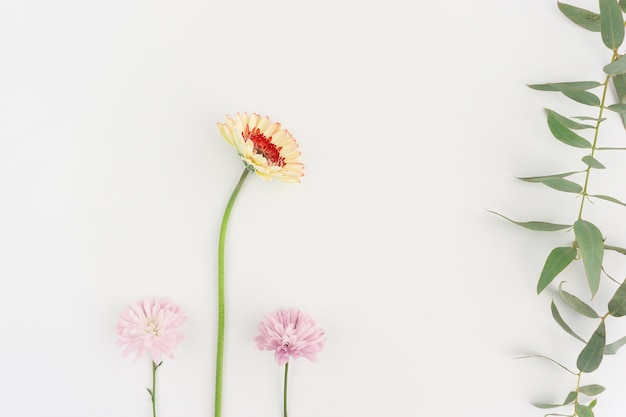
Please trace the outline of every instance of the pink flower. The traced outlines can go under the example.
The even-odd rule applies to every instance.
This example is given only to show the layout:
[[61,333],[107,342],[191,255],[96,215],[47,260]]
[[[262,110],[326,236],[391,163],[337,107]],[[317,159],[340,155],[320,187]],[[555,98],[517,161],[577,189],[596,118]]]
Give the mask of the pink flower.
[[125,356],[137,349],[135,361],[149,351],[153,361],[157,364],[161,362],[162,354],[173,358],[173,350],[184,337],[183,333],[178,331],[178,327],[184,323],[187,318],[181,311],[179,306],[166,299],[159,299],[147,298],[140,302],[132,305],[126,310],[121,313],[116,328],[116,333],[119,337],[117,341],[117,345],[127,345],[122,355]]
[[318,326],[308,314],[292,309],[288,309],[275,312],[267,315],[258,326],[259,335],[255,336],[254,340],[259,350],[275,350],[275,359],[281,367],[289,361],[290,357],[296,359],[302,356],[314,362],[317,361],[317,353],[321,351],[326,340],[324,331]]

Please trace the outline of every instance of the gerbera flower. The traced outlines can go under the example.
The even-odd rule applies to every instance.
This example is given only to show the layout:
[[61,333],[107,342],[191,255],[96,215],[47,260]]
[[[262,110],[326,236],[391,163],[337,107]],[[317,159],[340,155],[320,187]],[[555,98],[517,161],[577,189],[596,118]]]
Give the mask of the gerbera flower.
[[281,366],[287,363],[291,357],[296,359],[302,356],[314,362],[317,362],[317,353],[323,349],[326,340],[324,332],[307,313],[292,309],[287,309],[269,314],[262,320],[258,327],[259,335],[253,338],[258,348],[262,350],[274,350],[277,363]]
[[241,114],[237,113],[234,119],[226,115],[226,123],[217,123],[217,127],[222,137],[236,149],[246,166],[260,177],[266,180],[270,180],[274,177],[286,182],[299,182],[303,175],[303,164],[297,161],[300,155],[296,141],[288,131],[281,128],[281,124],[276,122],[272,123],[267,116],[262,117],[255,113],[249,115],[245,113]]
[[181,311],[179,306],[165,299],[156,299],[148,298],[140,302],[132,305],[126,310],[121,313],[116,328],[116,333],[119,337],[116,344],[127,345],[122,355],[125,356],[136,350],[137,354],[135,360],[143,356],[145,352],[149,352],[154,363],[159,364],[163,355],[173,357],[173,350],[185,336],[177,329],[188,319]]

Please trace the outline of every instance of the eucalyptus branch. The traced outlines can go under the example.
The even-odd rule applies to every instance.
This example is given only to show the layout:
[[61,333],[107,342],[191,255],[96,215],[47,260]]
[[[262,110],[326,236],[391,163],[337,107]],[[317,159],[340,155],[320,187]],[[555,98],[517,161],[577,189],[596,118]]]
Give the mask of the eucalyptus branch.
[[[596,158],[596,151],[615,150],[626,150],[626,148],[600,147],[600,127],[606,119],[605,110],[620,115],[626,129],[626,56],[620,55],[619,50],[625,38],[625,24],[626,0],[599,0],[599,13],[563,3],[558,3],[559,10],[573,22],[587,30],[600,33],[602,42],[611,52],[610,62],[602,67],[605,74],[604,81],[571,81],[529,85],[531,89],[560,93],[577,103],[598,108],[597,115],[590,117],[567,117],[547,108],[547,121],[549,129],[554,138],[568,146],[589,151],[581,160],[587,166],[582,170],[574,170],[564,173],[518,178],[523,181],[542,184],[560,192],[572,193],[581,196],[577,218],[572,224],[537,221],[515,221],[499,213],[494,213],[515,224],[528,229],[545,232],[574,231],[574,238],[570,245],[554,248],[546,259],[537,284],[538,295],[553,282],[573,261],[582,261],[585,277],[591,293],[590,302],[594,300],[599,288],[602,277],[616,283],[618,287],[608,303],[607,313],[600,316],[592,306],[579,297],[564,290],[562,282],[557,289],[562,302],[578,315],[597,320],[599,324],[589,338],[581,338],[564,319],[553,300],[551,304],[552,317],[563,330],[584,345],[576,360],[576,372],[553,359],[539,355],[531,356],[547,359],[576,377],[575,389],[568,394],[562,403],[533,405],[543,409],[568,406],[573,408],[573,414],[545,414],[548,416],[593,417],[598,395],[604,391],[604,387],[598,384],[582,385],[583,375],[591,373],[598,369],[605,355],[614,354],[626,343],[626,336],[608,345],[606,338],[606,317],[626,317],[626,280],[621,284],[607,273],[604,263],[604,255],[607,250],[626,255],[626,249],[605,244],[605,237],[598,227],[584,218],[585,201],[603,200],[626,207],[626,204],[615,197],[590,193],[590,179],[594,170],[607,168]],[[607,103],[607,93],[612,81],[620,101],[614,104]],[[591,141],[578,133],[587,129],[593,130]],[[584,181],[582,185],[570,179],[584,172]],[[600,98],[591,91],[601,87]],[[592,398],[587,404],[582,396]]]

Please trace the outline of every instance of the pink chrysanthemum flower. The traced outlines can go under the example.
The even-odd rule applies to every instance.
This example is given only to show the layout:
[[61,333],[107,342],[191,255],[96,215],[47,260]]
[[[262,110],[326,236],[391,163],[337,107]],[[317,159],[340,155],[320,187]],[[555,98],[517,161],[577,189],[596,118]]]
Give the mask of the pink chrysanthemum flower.
[[143,356],[145,352],[149,351],[152,359],[156,364],[160,363],[163,355],[173,357],[173,350],[185,336],[177,329],[188,319],[181,311],[179,306],[165,299],[158,299],[148,298],[140,302],[132,305],[126,310],[121,313],[116,328],[116,333],[119,337],[117,341],[118,345],[127,345],[122,355],[125,356],[136,349],[137,353],[135,360]]
[[300,155],[296,141],[288,131],[282,128],[280,123],[271,123],[267,116],[262,117],[255,113],[249,115],[245,113],[241,114],[237,113],[234,119],[226,115],[226,123],[217,123],[217,127],[223,138],[235,148],[248,168],[265,180],[270,180],[274,177],[286,182],[299,182],[303,175],[303,164],[297,161]]
[[317,362],[317,353],[323,349],[326,340],[324,331],[320,328],[308,314],[292,309],[288,309],[275,312],[267,315],[258,326],[259,335],[255,336],[254,340],[260,350],[274,350],[276,360],[281,367],[289,361],[290,357],[296,359],[302,356],[314,362]]

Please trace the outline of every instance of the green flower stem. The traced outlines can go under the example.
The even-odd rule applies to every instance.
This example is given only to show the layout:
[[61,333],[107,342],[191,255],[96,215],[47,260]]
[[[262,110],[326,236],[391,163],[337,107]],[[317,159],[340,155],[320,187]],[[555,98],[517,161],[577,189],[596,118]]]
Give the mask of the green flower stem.
[[152,407],[153,417],[156,417],[156,377],[157,369],[161,366],[162,362],[162,361],[158,364],[156,364],[153,360],[152,363],[152,390],[148,389],[149,394],[150,393],[151,397]]
[[287,391],[288,375],[288,371],[289,363],[288,361],[285,365],[284,379],[283,400],[283,409],[284,417],[287,417]]
[[224,341],[225,304],[224,287],[224,253],[226,233],[229,220],[233,205],[246,178],[250,172],[248,168],[245,168],[226,206],[224,213],[220,231],[218,249],[218,324],[217,345],[216,368],[215,399],[215,408],[214,417],[221,417],[222,393],[223,365]]

